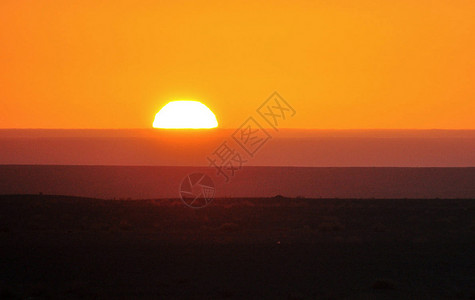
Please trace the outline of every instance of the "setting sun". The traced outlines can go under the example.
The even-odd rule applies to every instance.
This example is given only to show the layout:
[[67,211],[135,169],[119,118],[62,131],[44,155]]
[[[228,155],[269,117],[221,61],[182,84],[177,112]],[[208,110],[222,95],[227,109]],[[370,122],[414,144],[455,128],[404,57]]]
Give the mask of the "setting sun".
[[198,101],[187,101],[172,101],[165,105],[156,115],[153,124],[153,128],[180,129],[199,129],[214,128],[218,126],[217,120],[213,112],[204,104]]

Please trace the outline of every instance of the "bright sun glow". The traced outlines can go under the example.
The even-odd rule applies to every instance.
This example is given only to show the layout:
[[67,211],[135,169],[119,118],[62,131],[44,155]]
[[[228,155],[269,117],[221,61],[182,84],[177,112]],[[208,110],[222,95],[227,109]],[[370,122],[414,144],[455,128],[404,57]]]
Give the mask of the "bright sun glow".
[[172,101],[165,105],[156,115],[153,124],[153,128],[181,129],[190,128],[194,129],[209,128],[214,128],[218,126],[218,123],[214,114],[206,105],[198,101]]

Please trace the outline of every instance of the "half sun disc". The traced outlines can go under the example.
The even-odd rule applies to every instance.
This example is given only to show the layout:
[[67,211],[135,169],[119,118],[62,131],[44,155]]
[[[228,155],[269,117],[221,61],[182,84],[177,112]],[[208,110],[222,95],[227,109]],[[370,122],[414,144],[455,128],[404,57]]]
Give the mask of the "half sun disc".
[[153,124],[153,128],[176,129],[197,129],[214,128],[218,126],[217,120],[213,112],[204,104],[198,101],[180,100],[182,101],[172,101],[165,105],[156,115]]

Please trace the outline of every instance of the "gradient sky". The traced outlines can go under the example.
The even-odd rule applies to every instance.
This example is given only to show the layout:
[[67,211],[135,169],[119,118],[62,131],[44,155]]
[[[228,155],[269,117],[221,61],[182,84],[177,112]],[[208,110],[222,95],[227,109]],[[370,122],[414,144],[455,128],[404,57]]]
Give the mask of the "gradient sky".
[[170,100],[189,99],[202,101],[215,112],[221,127],[238,127],[276,89],[298,112],[285,126],[296,128],[456,128],[475,129],[475,1],[373,1],[198,1],[90,1],[36,1],[2,0],[0,4],[0,128],[150,128],[157,111]]

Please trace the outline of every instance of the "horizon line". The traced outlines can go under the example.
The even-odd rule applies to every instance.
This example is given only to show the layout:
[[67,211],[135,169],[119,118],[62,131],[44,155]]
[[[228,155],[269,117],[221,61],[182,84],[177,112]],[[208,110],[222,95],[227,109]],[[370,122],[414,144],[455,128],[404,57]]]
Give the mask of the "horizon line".
[[[163,131],[205,131],[228,130],[235,130],[240,128],[238,127],[228,127],[206,128],[155,128],[151,127],[109,128],[84,127],[72,128],[63,128],[41,127],[12,127],[10,128],[0,128],[0,130],[140,130]],[[305,130],[312,131],[310,130],[321,131],[379,131],[377,130],[385,131],[396,130],[419,131],[475,131],[475,128],[306,128],[287,127],[283,128],[277,128],[278,131],[283,130]],[[275,128],[271,127],[263,127],[263,129],[275,130]]]

